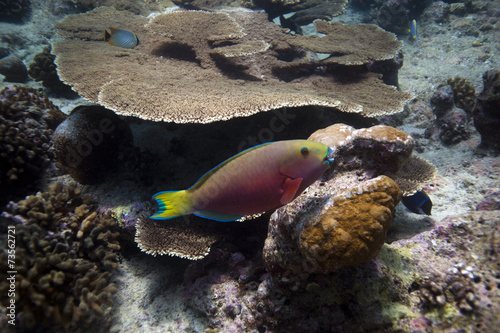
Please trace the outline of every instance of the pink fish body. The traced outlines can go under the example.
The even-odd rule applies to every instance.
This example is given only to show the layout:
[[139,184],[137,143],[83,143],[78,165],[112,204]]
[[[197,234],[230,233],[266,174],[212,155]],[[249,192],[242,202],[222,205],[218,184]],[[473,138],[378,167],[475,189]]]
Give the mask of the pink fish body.
[[161,192],[152,197],[159,203],[159,212],[150,218],[155,219],[167,219],[183,215],[192,214],[220,221],[231,221],[236,220],[246,215],[252,215],[276,209],[290,202],[299,195],[328,169],[332,160],[329,156],[330,150],[328,146],[316,142],[304,140],[290,140],[263,144],[246,150],[230,158],[205,174],[193,186],[186,190]]

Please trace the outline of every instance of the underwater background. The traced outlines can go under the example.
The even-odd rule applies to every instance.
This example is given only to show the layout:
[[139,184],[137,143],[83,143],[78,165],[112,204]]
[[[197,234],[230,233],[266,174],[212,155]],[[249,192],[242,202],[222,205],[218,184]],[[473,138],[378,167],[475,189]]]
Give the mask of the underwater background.
[[[495,332],[500,324],[500,22],[500,2],[492,0],[255,0],[251,1],[89,0],[4,0],[0,2],[0,326],[1,332]],[[334,159],[326,172],[294,200],[273,211],[229,223],[188,215],[166,220],[149,219],[160,208],[152,198],[157,192],[187,189],[211,169],[220,170],[220,163],[254,146],[269,142],[305,138],[331,147]],[[258,169],[250,162],[239,168],[243,174]]]

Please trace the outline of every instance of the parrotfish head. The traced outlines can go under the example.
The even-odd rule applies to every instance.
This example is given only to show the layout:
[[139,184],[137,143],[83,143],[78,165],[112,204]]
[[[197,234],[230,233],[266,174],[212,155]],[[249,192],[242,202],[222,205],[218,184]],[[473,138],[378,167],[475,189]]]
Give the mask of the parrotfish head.
[[331,148],[321,143],[305,140],[292,140],[282,160],[280,171],[282,174],[292,178],[314,179],[313,182],[320,177],[330,166],[333,161],[333,152]]

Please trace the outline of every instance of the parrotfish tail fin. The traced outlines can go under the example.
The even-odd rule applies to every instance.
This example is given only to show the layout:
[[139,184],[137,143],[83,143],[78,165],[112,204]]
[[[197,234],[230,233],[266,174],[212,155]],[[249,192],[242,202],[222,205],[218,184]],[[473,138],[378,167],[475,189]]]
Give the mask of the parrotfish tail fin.
[[180,216],[192,213],[192,206],[193,206],[190,193],[185,190],[181,191],[171,191],[161,192],[154,195],[153,198],[157,201],[159,208],[158,212],[154,215],[149,218],[153,219],[169,219]]

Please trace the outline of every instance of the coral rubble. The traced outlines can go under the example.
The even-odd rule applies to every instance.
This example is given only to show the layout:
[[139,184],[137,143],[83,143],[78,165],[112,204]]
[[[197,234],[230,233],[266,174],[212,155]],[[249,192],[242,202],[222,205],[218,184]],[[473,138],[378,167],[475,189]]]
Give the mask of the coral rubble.
[[[117,252],[120,248],[117,238],[119,234],[117,227],[111,218],[98,215],[89,196],[82,196],[77,184],[63,185],[57,182],[45,192],[40,192],[16,203],[10,203],[7,209],[2,215],[4,221],[15,227],[16,235],[16,323],[21,331],[30,331],[39,326],[70,329],[82,325],[87,326],[96,318],[103,318],[107,307],[113,305],[112,296],[118,288],[111,282],[111,271],[117,267]],[[2,274],[8,271],[7,248],[0,253]],[[0,291],[6,296],[10,283],[3,277],[0,286]],[[2,306],[7,307],[8,298],[2,298]]]
[[[73,39],[60,42],[53,45],[59,77],[85,98],[98,103],[119,113],[157,121],[170,121],[179,123],[194,122],[204,123],[251,115],[260,112],[286,107],[317,105],[371,117],[399,112],[411,95],[383,83],[378,74],[371,73],[359,66],[373,61],[393,59],[402,45],[393,35],[370,25],[348,26],[323,22],[316,24],[327,30],[326,37],[292,35],[267,20],[265,13],[228,11],[224,12],[178,11],[158,15],[150,19],[102,6],[88,13],[69,16],[56,25],[61,35]],[[124,24],[139,37],[142,43],[132,50],[118,48],[102,42],[102,30],[109,25],[119,26]],[[333,56],[322,61],[309,55],[323,48]],[[351,35],[370,34],[370,43],[360,44]]]

